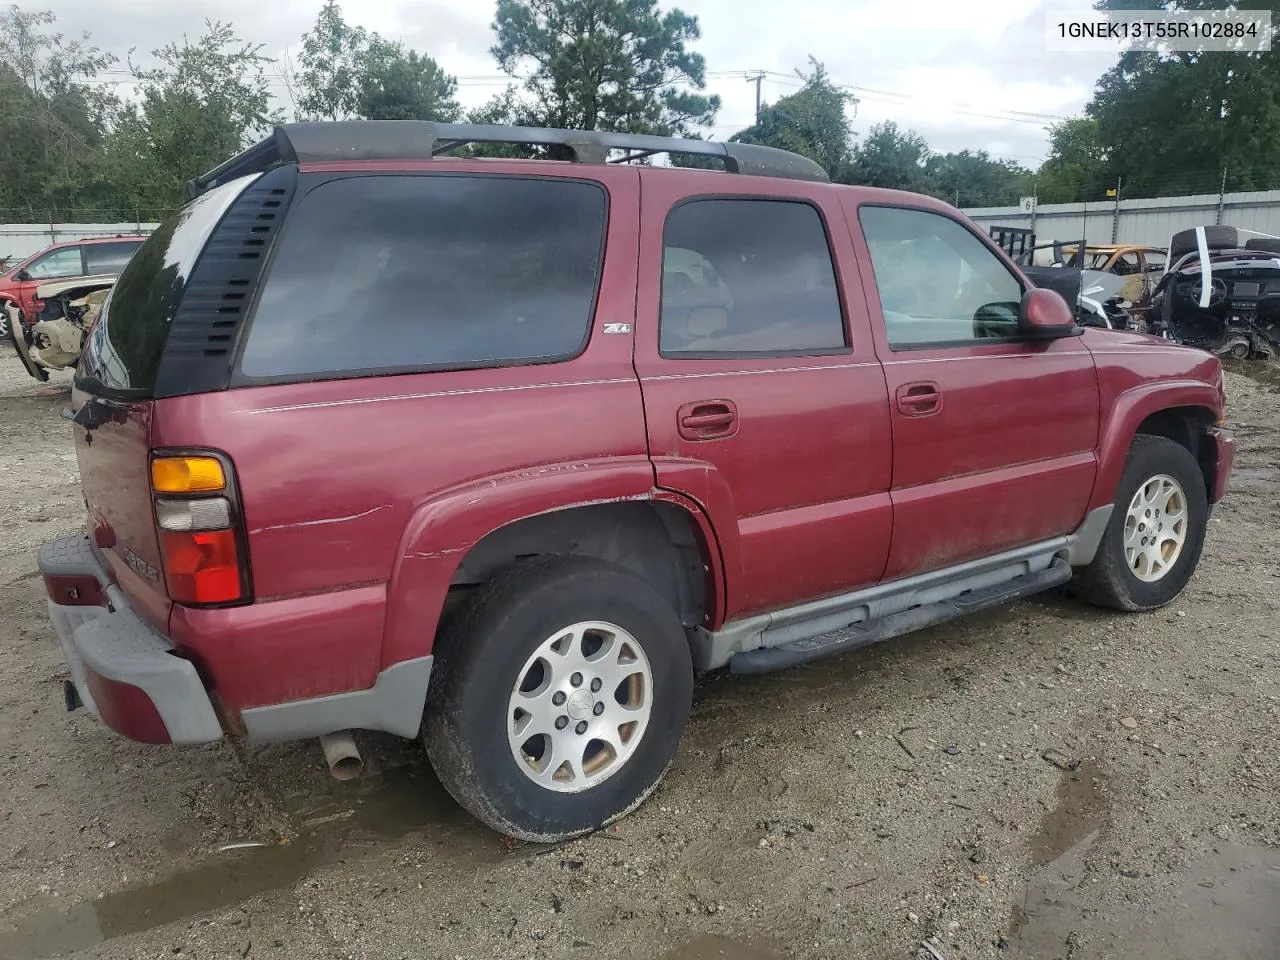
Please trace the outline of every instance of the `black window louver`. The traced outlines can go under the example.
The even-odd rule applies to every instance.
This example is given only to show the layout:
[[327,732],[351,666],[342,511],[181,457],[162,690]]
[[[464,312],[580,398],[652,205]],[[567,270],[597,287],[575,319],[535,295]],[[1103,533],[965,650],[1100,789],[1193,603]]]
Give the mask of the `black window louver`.
[[271,245],[280,228],[297,181],[298,169],[290,164],[266,173],[239,196],[210,236],[184,288],[167,338],[154,392],[155,397],[175,396],[226,389],[236,342],[250,306]]

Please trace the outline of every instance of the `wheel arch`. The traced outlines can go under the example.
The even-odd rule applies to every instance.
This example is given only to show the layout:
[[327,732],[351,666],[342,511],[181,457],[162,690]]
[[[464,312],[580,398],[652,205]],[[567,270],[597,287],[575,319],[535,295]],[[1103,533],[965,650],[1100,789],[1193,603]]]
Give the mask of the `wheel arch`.
[[1112,414],[1100,439],[1098,477],[1089,509],[1112,504],[1133,439],[1140,434],[1166,437],[1187,448],[1199,463],[1211,500],[1214,493],[1218,454],[1216,444],[1204,441],[1219,421],[1222,398],[1212,385],[1197,381],[1171,383],[1164,380],[1123,393],[1115,402]]
[[1189,451],[1198,463],[1205,482],[1207,494],[1212,498],[1217,474],[1218,458],[1216,444],[1208,442],[1209,432],[1217,423],[1217,416],[1212,409],[1201,406],[1183,406],[1163,409],[1148,415],[1136,428],[1135,435],[1160,436],[1174,441]]
[[444,617],[476,583],[519,558],[540,555],[583,555],[614,562],[651,581],[669,600],[687,626],[716,624],[724,608],[725,583],[719,544],[709,518],[693,500],[654,487],[652,467],[647,457],[624,457],[601,462],[559,464],[469,483],[419,505],[404,530],[388,584],[380,666],[430,654]]

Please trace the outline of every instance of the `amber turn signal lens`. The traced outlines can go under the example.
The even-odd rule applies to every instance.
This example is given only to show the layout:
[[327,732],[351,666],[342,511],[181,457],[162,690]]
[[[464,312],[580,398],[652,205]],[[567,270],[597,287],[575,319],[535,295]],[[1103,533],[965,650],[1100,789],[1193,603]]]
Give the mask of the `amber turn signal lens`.
[[222,465],[218,459],[211,457],[188,456],[184,457],[158,457],[153,459],[151,465],[152,484],[154,491],[161,493],[189,493],[225,490],[226,480]]
[[235,536],[232,530],[198,532],[161,531],[161,544],[167,584],[171,599],[181,604],[210,604],[231,602],[241,599],[241,574]]

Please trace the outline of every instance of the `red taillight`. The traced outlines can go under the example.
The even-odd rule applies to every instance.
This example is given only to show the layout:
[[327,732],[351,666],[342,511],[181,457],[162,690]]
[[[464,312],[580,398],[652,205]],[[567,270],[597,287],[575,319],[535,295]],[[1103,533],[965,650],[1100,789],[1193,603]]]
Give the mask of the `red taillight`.
[[193,532],[161,530],[161,544],[169,596],[175,602],[189,604],[211,604],[232,602],[242,599],[242,578],[235,533],[232,529]]

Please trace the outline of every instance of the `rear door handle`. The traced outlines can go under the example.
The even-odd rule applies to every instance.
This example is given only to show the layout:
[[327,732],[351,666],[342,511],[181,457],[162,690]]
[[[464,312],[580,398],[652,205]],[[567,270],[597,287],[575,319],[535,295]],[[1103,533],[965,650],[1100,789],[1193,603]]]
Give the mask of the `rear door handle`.
[[936,414],[942,409],[943,401],[942,392],[936,382],[917,382],[901,385],[896,392],[896,402],[899,412],[906,416],[918,417]]
[[737,432],[738,417],[736,405],[730,400],[710,400],[690,403],[682,405],[677,413],[679,435],[684,439],[695,441],[727,438]]

